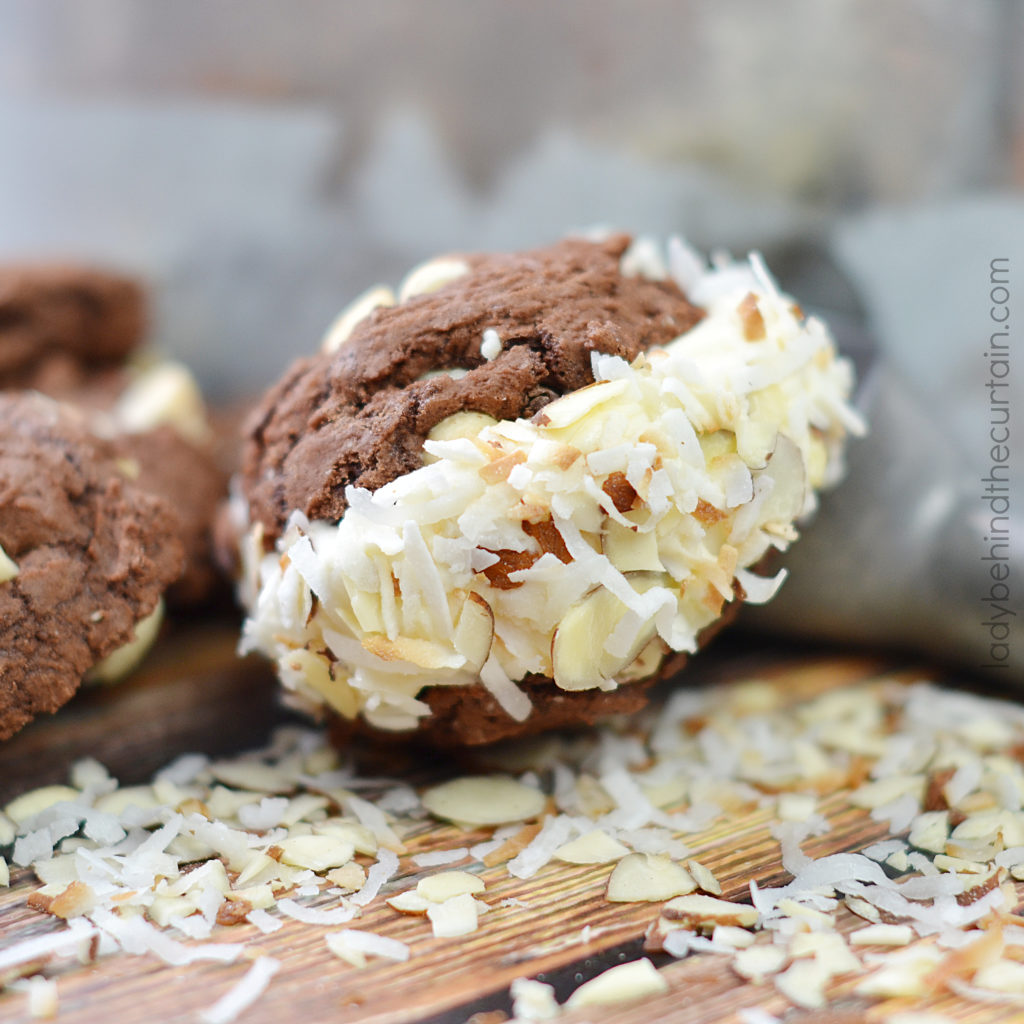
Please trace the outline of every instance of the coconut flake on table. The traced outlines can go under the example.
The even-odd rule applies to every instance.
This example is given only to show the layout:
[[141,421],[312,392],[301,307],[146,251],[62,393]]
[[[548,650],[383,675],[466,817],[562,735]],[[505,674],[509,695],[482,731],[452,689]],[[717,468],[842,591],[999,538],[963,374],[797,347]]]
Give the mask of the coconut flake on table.
[[246,1009],[258,1000],[282,965],[280,961],[268,956],[262,956],[257,958],[240,980],[209,1008],[200,1012],[199,1016],[203,1024],[230,1024]]

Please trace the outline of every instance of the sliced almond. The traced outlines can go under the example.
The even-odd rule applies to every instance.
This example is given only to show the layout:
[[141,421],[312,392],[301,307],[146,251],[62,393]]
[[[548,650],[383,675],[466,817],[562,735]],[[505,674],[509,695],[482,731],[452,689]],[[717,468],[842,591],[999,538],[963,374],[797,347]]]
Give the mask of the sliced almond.
[[908,925],[902,925],[879,923],[858,930],[850,934],[849,939],[851,945],[860,946],[864,945],[903,946],[908,945],[914,937],[913,929]]
[[822,1009],[825,1005],[825,986],[830,979],[828,970],[815,960],[799,960],[791,965],[786,971],[776,976],[775,984],[778,991],[796,1005],[808,1009]]
[[576,989],[565,1004],[567,1008],[574,1009],[579,1007],[608,1005],[658,996],[668,991],[669,985],[649,959],[642,959],[611,968]]
[[80,792],[72,787],[60,785],[51,785],[32,790],[16,798],[6,805],[4,812],[15,824],[20,826],[43,811],[62,801],[74,801],[80,796]]
[[210,430],[200,389],[191,371],[182,363],[165,360],[157,363],[137,376],[122,393],[117,402],[115,416],[121,428],[130,433],[144,432],[165,424],[172,427],[187,440],[200,445],[208,442]]
[[781,971],[788,961],[788,954],[783,946],[758,944],[740,950],[734,955],[731,964],[732,969],[742,977],[758,984],[762,983],[766,978]]
[[758,912],[751,906],[700,894],[692,894],[678,897],[667,903],[662,909],[662,915],[668,920],[680,923],[695,930],[710,931],[715,925],[728,925],[745,928],[753,928],[758,922]]
[[462,936],[476,931],[478,924],[478,903],[469,893],[464,893],[439,904],[433,904],[425,911],[430,920],[435,938],[449,938]]
[[60,894],[54,897],[49,906],[49,912],[54,915],[66,919],[77,917],[90,913],[96,907],[96,899],[93,890],[85,883],[81,881],[74,881]]
[[395,296],[391,289],[385,286],[376,286],[363,293],[341,311],[328,328],[321,343],[321,351],[328,354],[336,351],[348,340],[357,324],[377,308],[395,306]]
[[566,614],[555,629],[551,647],[552,675],[557,686],[569,692],[604,687],[622,669],[629,665],[654,634],[654,622],[639,624],[633,643],[623,655],[613,655],[604,648],[604,641],[630,612],[629,608],[616,596],[604,587],[598,587],[587,595]]
[[973,981],[974,985],[980,988],[997,992],[1020,994],[1024,994],[1024,963],[1002,959],[982,967],[976,974]]
[[340,867],[331,870],[326,873],[325,877],[331,884],[345,892],[356,891],[360,889],[366,881],[366,871],[361,865],[351,862]]
[[554,858],[573,865],[610,863],[629,855],[629,848],[599,829],[595,829],[559,847],[554,854]]
[[914,818],[908,838],[908,842],[911,846],[934,853],[944,853],[949,835],[949,815],[947,811],[936,811],[923,813]]
[[430,907],[434,905],[433,901],[427,899],[414,890],[408,890],[390,897],[386,901],[391,907],[401,913],[415,915],[426,914]]
[[608,882],[606,897],[610,902],[659,902],[694,891],[697,887],[693,878],[687,870],[666,856],[634,853],[621,859],[613,870]]
[[0,584],[7,582],[16,577],[19,571],[17,563],[12,559],[0,545]]
[[424,807],[436,817],[471,826],[507,824],[536,818],[545,809],[546,797],[539,790],[522,784],[506,776],[495,775],[459,778],[432,788],[423,793],[421,799]]
[[484,891],[486,885],[481,878],[469,872],[454,870],[432,874],[420,880],[416,888],[416,893],[426,900],[437,903],[442,903],[451,898],[464,894],[476,894]]
[[434,292],[469,272],[471,267],[465,261],[455,257],[437,257],[426,261],[413,268],[404,278],[399,290],[399,301],[403,302],[415,296]]
[[469,592],[463,606],[452,639],[452,643],[456,651],[466,659],[467,667],[474,671],[479,671],[490,653],[494,631],[494,617],[491,607],[485,599],[475,592]]
[[693,878],[698,889],[703,892],[715,896],[722,896],[722,890],[721,885],[711,870],[696,860],[691,859],[686,861],[686,867]]
[[279,858],[281,862],[295,867],[304,868],[317,872],[323,872],[329,869],[341,867],[351,861],[354,854],[354,848],[351,842],[326,835],[301,835],[283,839],[278,843],[281,853]]

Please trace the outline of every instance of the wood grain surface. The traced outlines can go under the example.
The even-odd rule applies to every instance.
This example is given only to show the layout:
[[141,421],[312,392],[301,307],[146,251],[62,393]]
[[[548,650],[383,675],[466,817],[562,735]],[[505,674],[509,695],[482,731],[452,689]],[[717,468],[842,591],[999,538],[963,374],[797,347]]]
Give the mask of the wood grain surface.
[[[248,924],[218,930],[218,939],[246,943],[248,957],[234,964],[172,968],[150,957],[110,956],[88,966],[58,967],[59,1020],[71,1024],[193,1021],[244,974],[252,958],[266,953],[284,964],[261,999],[239,1019],[250,1024],[326,1020],[342,1024],[454,1024],[472,1019],[487,1024],[510,1012],[509,985],[517,977],[542,977],[564,998],[586,978],[639,954],[644,931],[658,912],[651,904],[609,904],[603,896],[610,865],[584,867],[552,863],[528,881],[516,879],[502,865],[482,870],[490,910],[476,933],[459,939],[434,939],[425,919],[400,915],[378,899],[366,909],[356,926],[407,942],[413,954],[406,964],[375,960],[359,971],[332,956],[323,943],[324,929],[289,920],[274,934],[264,935]],[[234,657],[235,627],[229,623],[193,624],[166,637],[130,685],[83,694],[57,716],[34,724],[0,749],[0,802],[38,784],[64,781],[70,763],[86,754],[99,758],[124,782],[139,781],[181,752],[196,750],[219,754],[261,744],[287,714],[278,706],[274,681],[263,665]],[[596,1024],[729,1021],[741,1023],[743,1009],[756,1008],[792,1021],[842,1022],[869,1019],[878,1012],[852,994],[852,982],[833,984],[829,1013],[796,1010],[771,986],[746,983],[728,969],[724,958],[706,954],[679,961],[656,955],[671,988],[665,995],[641,1002],[566,1013],[560,1020]],[[899,667],[859,656],[799,655],[748,645],[740,649],[718,646],[696,675],[700,686],[756,674],[782,680],[793,702]],[[684,838],[696,856],[716,873],[727,897],[746,898],[751,878],[763,886],[787,882],[766,809],[722,822]],[[830,831],[805,845],[812,856],[860,848],[886,835],[886,827],[849,803],[847,790],[825,795],[819,809],[828,817]],[[18,870],[9,889],[0,889],[0,947],[64,926],[25,905],[35,880],[29,871]],[[472,756],[457,764],[391,745],[359,751],[366,764],[387,762],[391,776],[404,773],[415,783],[449,777],[472,765]],[[437,822],[428,822],[407,843],[409,850],[388,890],[404,890],[421,875],[410,856],[430,850],[465,846],[489,837],[489,831],[467,832]],[[974,1005],[940,992],[906,1009],[935,1011],[960,1022],[1022,1019],[1013,1008]],[[25,994],[0,992],[0,1021],[30,1021]],[[839,926],[853,928],[851,914]]]

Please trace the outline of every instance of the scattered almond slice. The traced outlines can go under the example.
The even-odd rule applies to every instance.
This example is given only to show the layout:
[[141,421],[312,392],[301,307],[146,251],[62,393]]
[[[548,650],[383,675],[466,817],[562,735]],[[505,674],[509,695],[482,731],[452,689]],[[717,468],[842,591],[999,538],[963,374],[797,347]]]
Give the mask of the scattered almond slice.
[[538,790],[506,776],[478,776],[460,778],[431,788],[423,793],[421,799],[424,807],[435,816],[462,825],[473,826],[506,824],[535,818],[543,812],[547,798]]
[[513,1013],[516,1018],[530,1021],[549,1020],[557,1018],[561,1014],[561,1009],[556,1000],[552,986],[536,980],[525,978],[517,978],[512,981],[510,990],[513,1001]]
[[790,958],[784,946],[758,944],[738,951],[733,957],[731,963],[732,969],[742,977],[756,984],[762,983],[769,977],[781,971]]
[[394,909],[401,913],[417,915],[425,914],[434,905],[433,901],[428,900],[414,890],[408,890],[387,899],[387,903]]
[[359,864],[351,862],[340,867],[330,870],[325,874],[325,878],[333,885],[345,892],[353,892],[359,890],[366,882],[366,870]]
[[830,979],[830,972],[816,960],[799,960],[775,977],[775,984],[778,991],[796,1005],[806,1009],[822,1009],[825,1005],[825,986]]
[[599,829],[595,829],[559,847],[554,854],[554,858],[563,862],[577,865],[609,863],[621,859],[630,853],[629,848]]
[[693,878],[687,870],[666,856],[637,853],[632,853],[618,861],[609,878],[606,897],[610,902],[660,902],[694,891],[697,887]]
[[478,926],[478,903],[470,894],[464,893],[449,899],[442,903],[429,905],[426,913],[431,923],[435,938],[450,938],[459,937],[476,931]]
[[686,863],[686,867],[700,891],[715,896],[722,896],[722,886],[711,870],[701,863],[690,858]]
[[602,1006],[648,998],[663,994],[669,990],[669,984],[649,960],[645,958],[613,967],[577,988],[565,1004],[568,1009],[589,1006]]
[[908,925],[900,925],[879,923],[858,930],[850,934],[849,940],[852,945],[906,946],[914,939],[913,929]]
[[4,812],[9,819],[19,826],[61,801],[75,801],[80,795],[79,790],[68,786],[58,785],[51,785],[32,790],[16,798],[6,805]]
[[474,895],[484,891],[485,883],[481,878],[468,872],[455,870],[428,875],[417,883],[416,894],[429,902],[442,903],[454,897],[466,894]]
[[354,848],[351,842],[327,835],[300,835],[283,839],[277,844],[280,850],[280,862],[296,867],[309,869],[315,872],[323,872],[333,868],[339,868],[350,862],[354,854]]
[[700,894],[692,894],[680,896],[669,901],[662,909],[662,916],[669,920],[700,931],[710,931],[717,925],[726,925],[744,928],[753,928],[757,923],[759,914],[754,907]]

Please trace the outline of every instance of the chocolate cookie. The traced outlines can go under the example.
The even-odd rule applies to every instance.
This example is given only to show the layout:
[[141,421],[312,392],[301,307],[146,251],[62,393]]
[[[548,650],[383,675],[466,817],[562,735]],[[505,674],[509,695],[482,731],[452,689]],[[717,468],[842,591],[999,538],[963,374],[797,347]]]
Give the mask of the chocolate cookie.
[[63,374],[79,365],[100,368],[120,363],[140,342],[146,325],[144,293],[139,285],[129,278],[84,267],[67,265],[0,266],[0,380],[6,388],[34,388],[36,374],[54,374],[54,367],[45,367],[53,357],[63,357]]
[[136,626],[153,612],[162,593],[181,571],[182,547],[176,536],[176,519],[166,503],[133,484],[128,455],[116,443],[96,439],[81,413],[36,394],[0,396],[0,740],[11,735],[39,713],[55,711],[71,697],[90,668],[132,640]]
[[138,483],[169,502],[178,520],[177,534],[185,546],[186,560],[182,578],[171,588],[167,599],[176,606],[201,604],[213,593],[220,578],[213,557],[212,526],[217,507],[226,493],[228,473],[218,465],[198,388],[182,365],[158,361],[147,366],[134,366],[126,360],[141,341],[147,318],[143,287],[129,278],[81,267],[41,266],[0,268],[0,390],[34,390],[89,412],[94,429],[105,436],[120,434],[139,468]]
[[242,646],[272,656],[293,700],[389,731],[417,731],[442,743],[481,743],[636,708],[652,681],[674,670],[746,601],[768,601],[783,578],[758,575],[767,555],[796,539],[795,521],[813,508],[815,490],[839,477],[844,437],[861,425],[846,403],[853,381],[824,327],[778,290],[758,260],[708,267],[678,242],[665,262],[654,247],[617,236],[598,242],[572,240],[522,254],[441,257],[411,273],[396,296],[382,287],[357,300],[329,330],[320,355],[296,364],[252,418],[241,481],[250,525],[242,545],[243,593],[249,612]]
[[[598,244],[572,239],[528,253],[460,256],[450,262],[467,270],[440,289],[377,308],[357,324],[338,349],[297,363],[278,386],[272,389],[253,419],[243,461],[243,483],[253,517],[274,537],[295,508],[315,519],[339,519],[346,509],[345,487],[353,485],[373,490],[421,465],[423,442],[437,423],[459,411],[475,411],[499,420],[532,415],[552,399],[592,383],[591,354],[601,352],[632,359],[645,348],[669,341],[693,325],[702,315],[672,282],[622,276],[618,265],[630,238],[620,234]],[[480,345],[485,328],[501,338],[501,349],[489,359]]]

